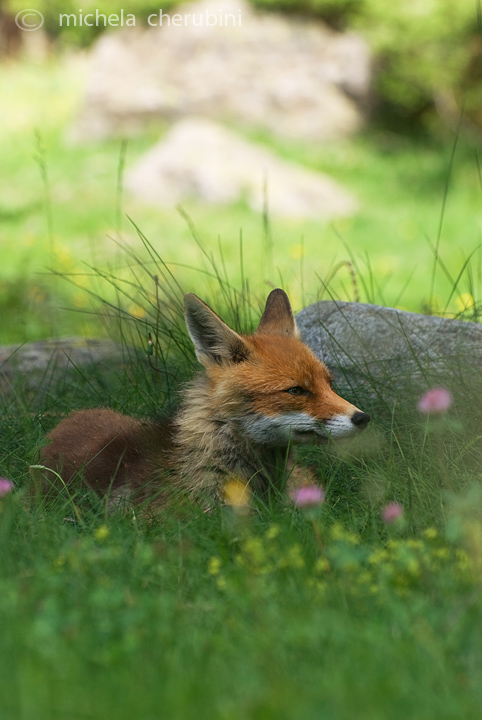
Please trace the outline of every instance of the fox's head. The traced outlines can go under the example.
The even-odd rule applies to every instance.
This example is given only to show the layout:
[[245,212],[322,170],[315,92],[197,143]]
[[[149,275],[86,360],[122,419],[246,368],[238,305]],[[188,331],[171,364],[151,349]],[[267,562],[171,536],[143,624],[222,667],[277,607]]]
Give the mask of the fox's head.
[[265,309],[256,332],[249,336],[238,334],[226,325],[209,307],[194,294],[187,294],[184,299],[186,324],[195,348],[197,358],[206,370],[209,384],[210,410],[219,421],[229,423],[250,442],[275,447],[349,437],[365,429],[370,419],[368,415],[336,394],[331,387],[332,378],[328,369],[301,340],[288,297],[282,289],[275,289],[268,296]]

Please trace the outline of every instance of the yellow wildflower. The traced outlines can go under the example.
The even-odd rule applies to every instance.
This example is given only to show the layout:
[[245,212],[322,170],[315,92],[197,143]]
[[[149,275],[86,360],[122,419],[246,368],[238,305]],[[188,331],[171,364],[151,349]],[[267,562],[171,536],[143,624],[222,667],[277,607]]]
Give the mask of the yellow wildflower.
[[300,260],[304,255],[304,248],[303,244],[299,243],[301,244],[295,244],[290,247],[289,252],[291,258],[295,260]]
[[433,557],[440,560],[446,560],[450,559],[450,553],[449,549],[445,547],[446,548],[439,548],[434,550],[433,553]]
[[414,576],[418,576],[420,573],[420,569],[419,562],[414,558],[410,558],[407,563],[407,570],[410,575]]
[[237,479],[233,478],[225,483],[224,488],[224,498],[226,503],[239,511],[245,511],[249,508],[251,496],[251,491],[248,485]]
[[288,549],[288,552],[286,558],[288,566],[294,568],[300,568],[304,566],[304,560],[302,556],[301,550],[301,546],[297,543]]
[[100,526],[94,531],[94,536],[97,541],[101,542],[107,538],[110,532],[108,527],[104,524]]
[[208,570],[209,574],[214,575],[218,575],[220,571],[221,565],[221,559],[218,557],[211,557],[209,561]]
[[270,540],[274,539],[279,535],[280,529],[278,525],[274,524],[268,528],[268,529],[265,534],[266,539]]
[[406,541],[406,545],[408,548],[418,550],[423,548],[423,544],[421,540],[411,538]]
[[226,586],[226,580],[223,576],[219,576],[216,581],[217,587],[221,590],[223,590]]
[[314,567],[315,572],[319,572],[322,573],[326,572],[330,570],[330,565],[328,559],[325,557],[321,557],[316,560]]
[[128,310],[129,314],[138,319],[142,319],[146,317],[146,313],[145,309],[141,306],[133,303],[129,306]]
[[456,298],[456,304],[459,312],[463,312],[470,309],[474,307],[474,299],[471,293],[463,293]]

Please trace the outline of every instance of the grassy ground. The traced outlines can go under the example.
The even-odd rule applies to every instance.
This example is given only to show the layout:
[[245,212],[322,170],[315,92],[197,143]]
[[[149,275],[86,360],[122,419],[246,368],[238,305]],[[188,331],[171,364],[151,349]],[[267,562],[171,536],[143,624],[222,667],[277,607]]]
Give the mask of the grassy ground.
[[[330,288],[343,300],[356,297],[345,261],[355,262],[368,284],[360,284],[360,299],[417,310],[459,313],[465,303],[456,298],[476,291],[480,252],[472,264],[476,276],[463,275],[447,307],[451,289],[466,259],[480,244],[480,180],[474,143],[460,138],[451,168],[454,138],[447,134],[443,140],[409,139],[372,130],[356,138],[322,147],[284,142],[258,134],[252,136],[287,158],[326,172],[346,185],[359,198],[361,209],[354,217],[328,225],[313,221],[289,221],[272,218],[268,243],[263,220],[241,203],[227,208],[207,208],[195,203],[185,204],[206,251],[220,256],[220,246],[229,278],[240,283],[240,236],[244,253],[244,270],[257,297],[265,296],[266,282],[277,285],[283,282],[297,308],[321,295],[323,281],[337,271]],[[115,239],[139,250],[139,237],[126,215],[131,217],[188,290],[210,291],[202,275],[186,271],[185,265],[200,268],[204,260],[185,220],[175,211],[162,211],[141,205],[119,190],[120,140],[72,145],[68,133],[80,101],[87,68],[81,56],[40,62],[4,65],[0,75],[2,175],[0,179],[0,242],[3,249],[0,273],[1,342],[16,342],[54,334],[98,333],[99,322],[77,311],[89,308],[86,294],[49,274],[49,269],[63,274],[88,272],[88,266],[121,268],[127,262]],[[125,159],[127,169],[157,138],[163,127],[129,142]],[[451,278],[439,267],[432,284],[433,248],[438,244]],[[92,289],[89,275],[81,280]]]
[[[119,143],[73,148],[59,134],[70,122],[84,68],[54,64],[47,68],[13,65],[0,75],[0,94],[24,99],[24,105],[2,103],[7,117],[0,134],[5,170],[0,180],[1,242],[8,251],[2,270],[2,340],[16,341],[57,332],[111,332],[130,346],[144,343],[149,329],[161,341],[152,361],[172,373],[161,378],[142,357],[120,371],[86,377],[78,373],[36,396],[21,380],[0,398],[0,475],[13,479],[17,491],[0,499],[0,717],[6,720],[177,720],[293,720],[477,718],[482,699],[481,601],[482,529],[480,476],[482,424],[477,387],[465,388],[444,417],[428,419],[417,412],[417,398],[404,393],[395,404],[363,403],[374,419],[361,445],[344,454],[331,447],[307,451],[327,492],[324,504],[311,512],[302,511],[280,496],[242,516],[229,506],[205,515],[193,508],[147,521],[142,517],[109,515],[98,498],[64,497],[48,508],[31,501],[28,464],[36,461],[47,430],[71,407],[107,405],[144,417],[175,405],[180,382],[195,366],[179,317],[180,284],[215,303],[238,329],[250,329],[259,315],[259,299],[267,294],[265,280],[278,284],[280,273],[297,306],[317,295],[336,263],[352,257],[332,227],[272,222],[273,258],[260,219],[240,206],[221,211],[189,208],[203,241],[200,247],[184,219],[124,203],[152,244],[119,217],[118,186]],[[364,200],[360,215],[336,227],[352,251],[361,299],[382,300],[416,309],[438,297],[439,309],[461,310],[455,299],[467,291],[478,301],[479,263],[474,257],[458,286],[455,281],[464,258],[478,242],[479,181],[474,157],[462,143],[457,153],[447,202],[433,292],[431,254],[423,234],[436,242],[451,147],[411,146],[398,139],[372,134],[323,151],[277,143],[279,152],[333,173]],[[345,264],[330,284],[330,292],[351,298],[354,290]],[[403,506],[403,519],[391,526],[383,522],[380,512],[393,500]],[[112,304],[105,304],[63,279],[35,274],[48,265]],[[123,235],[128,252],[115,251],[105,235]],[[149,145],[148,137],[129,146],[128,161]],[[100,271],[87,276],[71,275],[90,260]],[[40,126],[45,151],[35,145],[32,130]],[[240,266],[239,228],[243,229],[244,275]],[[50,204],[53,229],[46,224],[44,199]],[[217,245],[218,233],[223,241],[224,267]],[[58,298],[73,309],[61,315]],[[399,294],[414,268],[413,276],[401,300]],[[304,274],[299,260],[304,236]],[[157,255],[172,261],[167,269]],[[92,297],[94,315],[86,314]]]
[[[0,716],[6,720],[212,719],[243,720],[386,718],[476,718],[482,699],[481,601],[482,537],[480,466],[482,460],[481,419],[476,392],[458,398],[445,416],[429,419],[417,412],[416,398],[405,395],[396,410],[367,401],[363,407],[374,419],[360,446],[342,454],[333,447],[307,450],[309,460],[317,465],[327,495],[324,504],[310,511],[298,509],[275,493],[267,505],[255,505],[248,516],[226,506],[206,515],[191,507],[146,521],[142,516],[109,515],[102,501],[90,496],[64,496],[47,508],[30,500],[28,462],[35,462],[46,431],[72,406],[107,404],[138,415],[152,414],[162,397],[156,388],[156,375],[145,364],[143,372],[129,368],[113,382],[76,374],[61,388],[51,386],[39,402],[18,384],[13,394],[3,397],[0,418],[0,474],[14,479],[17,491],[0,499],[0,674]],[[403,518],[390,526],[380,516],[387,502],[403,505]]]
[[[251,514],[240,514],[231,506],[206,514],[189,507],[148,520],[143,515],[110,515],[101,499],[74,491],[46,507],[30,498],[29,462],[35,463],[46,432],[72,407],[106,405],[140,416],[151,416],[177,402],[180,379],[193,372],[192,350],[180,328],[175,290],[157,321],[158,352],[150,359],[170,374],[157,374],[142,357],[119,369],[91,374],[75,372],[58,387],[47,383],[37,395],[20,380],[2,398],[0,438],[0,474],[13,479],[18,490],[0,500],[0,671],[10,682],[0,684],[0,716],[9,720],[132,718],[288,719],[295,718],[473,718],[482,699],[480,634],[482,618],[480,591],[482,562],[481,417],[478,388],[454,373],[446,381],[457,392],[447,415],[428,418],[417,410],[417,397],[402,391],[398,402],[382,403],[344,395],[372,414],[373,421],[360,442],[348,451],[330,447],[305,449],[304,458],[317,468],[326,493],[325,503],[309,511],[295,508],[282,494],[274,493],[266,505],[253,500]],[[146,319],[121,310],[130,300],[119,293],[117,313],[108,305],[102,317],[113,314],[119,336],[129,339],[146,331]],[[231,322],[248,329],[256,318],[256,308],[221,280],[219,291],[231,305]],[[403,517],[391,525],[382,520],[383,508],[392,501],[403,508]],[[150,293],[142,301],[152,315],[151,330],[156,327],[155,296]],[[146,269],[137,264],[137,279]]]

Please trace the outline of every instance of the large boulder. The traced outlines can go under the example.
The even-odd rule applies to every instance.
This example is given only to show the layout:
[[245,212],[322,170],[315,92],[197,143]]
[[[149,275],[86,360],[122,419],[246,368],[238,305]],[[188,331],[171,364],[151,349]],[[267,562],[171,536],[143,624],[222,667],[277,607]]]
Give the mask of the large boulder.
[[266,201],[271,214],[292,217],[310,217],[327,220],[354,213],[357,205],[353,197],[329,177],[282,160],[260,145],[246,141],[236,134],[209,120],[192,118],[179,121],[156,146],[146,153],[126,175],[126,187],[140,199],[161,206],[173,207],[194,198],[213,204],[228,204],[244,199],[253,210],[262,211]]
[[458,390],[473,394],[475,386],[482,381],[482,326],[474,323],[418,314],[375,305],[329,301],[321,301],[310,306],[298,313],[297,322],[303,339],[330,368],[339,387],[351,390],[358,397],[378,398],[385,400],[402,397],[401,391],[420,393],[437,383],[443,385],[456,394]]
[[[73,138],[89,140],[117,134],[132,135],[161,117],[170,121],[192,114],[266,129],[280,136],[315,141],[322,141],[354,132],[360,127],[370,94],[371,59],[368,47],[358,35],[333,32],[320,21],[256,11],[244,0],[200,0],[178,7],[162,20],[162,26],[145,28],[137,27],[126,27],[103,35],[91,51],[91,66],[85,99],[73,131]],[[176,14],[183,19],[180,26],[175,26],[172,18]],[[217,23],[208,25],[208,13]],[[151,22],[160,23],[158,14]]]

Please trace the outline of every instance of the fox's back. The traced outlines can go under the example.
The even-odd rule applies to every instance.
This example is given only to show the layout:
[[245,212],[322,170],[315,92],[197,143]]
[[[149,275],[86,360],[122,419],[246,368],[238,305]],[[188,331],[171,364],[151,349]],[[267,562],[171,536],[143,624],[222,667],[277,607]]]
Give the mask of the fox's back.
[[82,476],[90,488],[102,494],[110,491],[115,495],[121,488],[129,487],[131,491],[139,491],[171,468],[173,464],[173,427],[171,421],[145,422],[106,408],[99,408],[73,412],[50,433],[50,444],[41,450],[41,459],[45,465],[55,470],[60,470],[64,482],[68,483],[77,477]]

